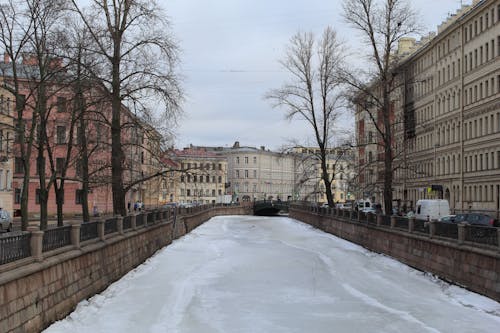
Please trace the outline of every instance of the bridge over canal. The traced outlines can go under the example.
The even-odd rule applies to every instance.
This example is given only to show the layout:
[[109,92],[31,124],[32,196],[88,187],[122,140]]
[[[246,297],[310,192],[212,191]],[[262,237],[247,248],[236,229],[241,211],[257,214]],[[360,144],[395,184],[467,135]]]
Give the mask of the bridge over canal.
[[254,215],[263,216],[272,216],[276,215],[280,213],[288,213],[289,203],[284,201],[272,200],[263,200],[259,201],[255,201],[253,208]]

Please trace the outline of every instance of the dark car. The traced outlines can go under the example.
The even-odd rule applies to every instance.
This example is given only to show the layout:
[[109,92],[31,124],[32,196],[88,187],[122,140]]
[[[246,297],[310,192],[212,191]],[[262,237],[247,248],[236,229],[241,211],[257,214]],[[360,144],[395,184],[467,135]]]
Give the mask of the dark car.
[[464,214],[457,214],[455,217],[453,222],[456,223],[466,222],[472,225],[479,225],[493,227],[498,227],[499,225],[498,221],[488,215],[479,213],[468,213]]

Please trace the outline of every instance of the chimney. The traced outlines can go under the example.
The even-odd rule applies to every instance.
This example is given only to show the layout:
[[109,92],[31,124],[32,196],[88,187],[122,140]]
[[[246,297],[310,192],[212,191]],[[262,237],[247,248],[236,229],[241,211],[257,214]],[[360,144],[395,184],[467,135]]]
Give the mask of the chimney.
[[8,53],[6,52],[4,52],[4,62],[5,64],[9,64],[10,62],[10,57]]
[[260,147],[262,151],[265,151],[265,146],[262,146]]
[[235,141],[234,145],[233,143],[233,148],[239,148],[240,146],[240,145],[239,141]]

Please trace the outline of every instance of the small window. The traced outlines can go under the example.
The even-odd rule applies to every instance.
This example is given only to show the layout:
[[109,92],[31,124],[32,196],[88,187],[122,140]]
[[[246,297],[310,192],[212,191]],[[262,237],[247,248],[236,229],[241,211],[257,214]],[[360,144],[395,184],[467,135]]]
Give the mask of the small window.
[[61,174],[65,167],[65,158],[56,158],[56,172],[57,174]]
[[66,98],[62,97],[57,97],[57,112],[62,113],[62,112],[66,112],[66,107],[67,103],[66,102]]
[[66,142],[66,127],[64,126],[57,126],[56,130],[57,132],[57,144],[65,144]]
[[21,202],[21,190],[20,188],[16,188],[15,191],[15,196],[14,200],[15,204],[20,204]]

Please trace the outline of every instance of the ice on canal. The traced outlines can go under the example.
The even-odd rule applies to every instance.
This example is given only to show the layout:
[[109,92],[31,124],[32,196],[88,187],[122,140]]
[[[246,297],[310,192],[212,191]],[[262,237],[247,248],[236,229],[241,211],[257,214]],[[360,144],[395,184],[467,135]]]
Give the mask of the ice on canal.
[[309,332],[500,332],[500,303],[443,282],[382,255],[370,252],[363,248],[286,217],[231,217],[214,218],[163,250],[100,294],[80,303],[72,314],[48,328],[45,332],[95,332],[194,332],[199,333],[222,332],[270,332],[274,333]]

